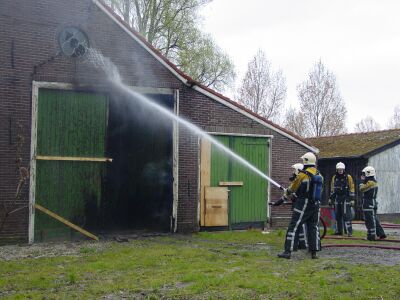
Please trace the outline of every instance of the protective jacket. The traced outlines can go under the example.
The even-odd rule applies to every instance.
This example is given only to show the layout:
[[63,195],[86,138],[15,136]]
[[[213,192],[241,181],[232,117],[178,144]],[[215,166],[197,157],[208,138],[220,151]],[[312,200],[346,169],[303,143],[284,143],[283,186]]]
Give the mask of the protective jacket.
[[310,177],[304,172],[306,171],[312,174],[312,175],[316,175],[318,171],[315,167],[308,167],[303,172],[303,170],[299,172],[299,173],[290,185],[287,190],[287,195],[291,195],[293,193],[295,194],[297,198],[303,198],[301,199],[309,198],[310,184]]
[[362,207],[364,215],[365,224],[367,228],[367,240],[375,240],[376,236],[380,238],[385,238],[386,236],[384,231],[376,215],[377,211],[377,204],[376,199],[378,190],[378,186],[377,182],[374,177],[366,177],[363,183],[358,187],[363,194],[363,198]]
[[363,200],[362,204],[363,210],[368,209],[375,209],[377,208],[376,199],[378,190],[378,186],[377,181],[373,178],[368,178],[367,176],[367,178],[364,182],[360,184],[360,192],[364,193],[362,198]]
[[336,174],[332,177],[331,184],[331,193],[330,197],[332,200],[334,199],[339,202],[340,201],[345,201],[343,200],[349,201],[349,199],[353,199],[355,195],[355,189],[353,180],[351,176],[352,175],[344,174]]

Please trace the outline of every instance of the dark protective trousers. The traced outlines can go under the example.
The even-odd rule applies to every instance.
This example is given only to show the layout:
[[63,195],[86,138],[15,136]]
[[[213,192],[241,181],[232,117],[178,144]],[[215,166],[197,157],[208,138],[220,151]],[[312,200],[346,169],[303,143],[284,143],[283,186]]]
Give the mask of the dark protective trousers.
[[375,240],[376,236],[381,237],[385,236],[385,233],[376,215],[377,209],[371,208],[366,208],[368,209],[363,208],[364,217],[365,223],[367,230],[367,239],[370,240]]
[[307,239],[310,252],[311,251],[320,251],[320,244],[319,229],[318,225],[319,221],[320,211],[319,205],[312,203],[307,199],[298,198],[294,204],[291,221],[290,222],[287,230],[285,242],[285,251],[288,252],[296,251],[298,248],[300,229],[304,223],[307,229]]
[[308,247],[307,229],[305,222],[300,228],[298,232],[298,249],[307,249]]
[[344,233],[343,232],[350,235],[353,233],[352,226],[352,220],[351,207],[350,203],[346,201],[346,198],[337,198],[335,202],[335,209],[336,229],[336,233],[341,235]]

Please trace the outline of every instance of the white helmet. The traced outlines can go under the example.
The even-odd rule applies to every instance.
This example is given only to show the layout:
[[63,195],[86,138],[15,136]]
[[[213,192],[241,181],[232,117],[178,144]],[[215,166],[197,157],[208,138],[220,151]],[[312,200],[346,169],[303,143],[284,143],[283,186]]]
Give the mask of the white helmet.
[[313,152],[309,152],[305,154],[301,157],[303,161],[304,166],[305,165],[315,165],[316,161],[316,157]]
[[375,176],[375,170],[372,166],[369,166],[365,167],[362,171],[363,175],[364,173],[366,177],[368,177]]
[[341,162],[340,162],[336,164],[336,169],[343,169],[344,171],[345,167],[345,164]]
[[292,167],[294,170],[294,174],[297,175],[298,175],[299,171],[303,169],[304,167],[304,165],[300,163],[295,163],[297,164],[292,165]]

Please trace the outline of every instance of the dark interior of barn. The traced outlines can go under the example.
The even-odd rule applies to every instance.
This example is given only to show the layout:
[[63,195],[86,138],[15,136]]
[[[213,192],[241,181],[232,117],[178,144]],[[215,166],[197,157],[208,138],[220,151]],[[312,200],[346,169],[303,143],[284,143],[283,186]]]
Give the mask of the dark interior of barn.
[[[137,230],[170,231],[171,221],[173,197],[173,168],[172,164],[173,130],[173,121],[161,115],[152,109],[129,97],[117,96],[110,96],[106,152],[106,156],[113,159],[112,163],[108,164],[103,184],[102,215],[101,228],[106,231],[113,230]],[[174,97],[170,94],[146,94],[147,97],[172,111],[174,107]]]

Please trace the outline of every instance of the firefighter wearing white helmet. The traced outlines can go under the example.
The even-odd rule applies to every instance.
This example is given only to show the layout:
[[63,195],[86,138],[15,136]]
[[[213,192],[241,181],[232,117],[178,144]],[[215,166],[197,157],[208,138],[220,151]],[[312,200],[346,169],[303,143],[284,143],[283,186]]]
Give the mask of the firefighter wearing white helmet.
[[335,212],[336,226],[336,230],[335,235],[343,235],[343,230],[348,236],[352,236],[352,211],[354,204],[355,191],[354,182],[350,174],[346,174],[345,169],[345,164],[341,162],[336,164],[336,172],[333,176],[331,182],[331,187],[329,201],[329,205],[334,204]]
[[[293,204],[293,213],[286,234],[284,248],[284,252],[277,254],[279,258],[291,259],[291,251],[296,251],[298,244],[300,232],[303,224],[306,224],[307,232],[307,237],[309,250],[313,259],[318,258],[316,253],[320,250],[320,240],[318,227],[320,207],[320,203],[311,198],[311,184],[312,178],[319,176],[319,171],[315,168],[316,158],[313,153],[310,152],[305,154],[301,157],[304,165],[304,170],[299,170],[297,175],[291,183],[287,190],[285,190],[285,196],[289,197],[294,194],[296,196],[296,200]],[[293,167],[296,173],[295,164]]]
[[361,193],[363,193],[362,202],[362,207],[364,215],[365,224],[367,228],[367,240],[375,240],[377,235],[381,240],[387,237],[376,215],[377,211],[377,204],[376,199],[378,190],[378,186],[377,182],[375,178],[375,169],[371,166],[366,166],[362,171],[361,181],[363,180],[359,187]]
[[[299,229],[297,238],[298,242],[296,242],[295,246],[294,244],[293,251],[297,251],[297,249],[307,249],[308,247],[307,234],[306,226],[304,223]],[[294,208],[294,204],[298,196],[294,193],[289,196],[284,196],[273,204],[273,206],[279,206],[287,202],[285,201],[291,200],[292,205],[292,209]],[[303,164],[299,163],[297,163],[291,166],[293,170],[292,176],[289,179],[290,182],[293,182],[301,170],[303,170]]]
[[306,166],[315,166],[316,162],[316,157],[314,153],[310,152],[306,153],[300,158],[303,160],[303,164]]

